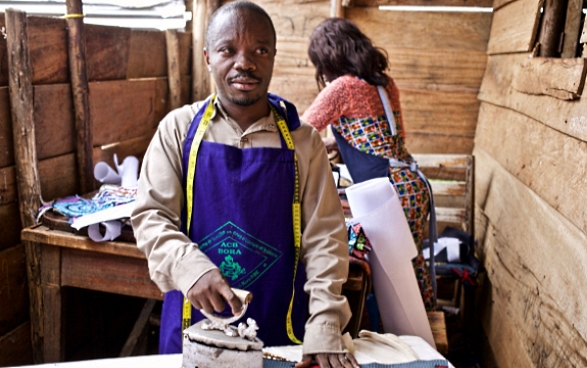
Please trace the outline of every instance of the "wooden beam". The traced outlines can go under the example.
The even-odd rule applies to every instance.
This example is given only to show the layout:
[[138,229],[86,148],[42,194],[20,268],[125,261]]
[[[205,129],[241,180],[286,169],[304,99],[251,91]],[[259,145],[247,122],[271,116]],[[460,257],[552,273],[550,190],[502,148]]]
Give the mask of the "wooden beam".
[[26,13],[15,10],[9,10],[5,13],[8,52],[9,74],[9,86],[12,115],[14,149],[21,223],[24,227],[34,225],[35,217],[40,201],[39,175],[37,169],[37,155],[35,141],[35,129],[33,115],[33,99],[32,72],[28,44],[27,20]]
[[[572,137],[582,140],[587,142],[587,131],[585,123],[585,112],[587,108],[587,95],[583,94],[579,100],[571,101],[562,100],[546,95],[530,95],[520,92],[513,88],[513,81],[515,77],[516,66],[527,60],[527,54],[510,54],[508,55],[497,55],[489,57],[487,68],[478,97],[482,101],[509,108],[523,114]],[[557,75],[552,75],[554,81]]]
[[168,73],[169,99],[169,107],[171,110],[180,107],[182,99],[181,94],[181,75],[179,65],[179,42],[176,30],[166,30],[166,49]]
[[124,345],[119,356],[121,357],[125,357],[133,355],[133,353],[141,336],[147,325],[149,323],[150,317],[157,302],[156,300],[151,299],[147,299]]
[[406,6],[404,5],[417,6],[468,6],[487,7],[491,7],[494,2],[493,0],[351,0],[349,6],[356,7],[376,7],[388,5],[399,5]]
[[[587,233],[587,215],[583,203],[586,198],[587,178],[581,163],[587,162],[587,142],[572,138],[518,112],[483,102],[480,112],[475,147],[486,152],[505,169],[532,190],[578,228]],[[554,178],[563,178],[565,190],[561,191],[555,184],[559,180]]]
[[87,75],[86,60],[86,51],[84,34],[82,0],[66,0],[67,16],[68,52],[71,77],[72,94],[75,114],[76,140],[76,159],[81,193],[87,193],[95,190],[95,181],[93,173],[92,150],[92,132],[90,116],[89,91]]
[[488,45],[488,54],[492,54],[519,52],[527,52],[533,49],[540,18],[540,11],[543,0],[516,0],[500,8],[493,13],[493,18],[491,28],[491,34]]
[[0,337],[0,350],[3,354],[0,354],[0,366],[14,366],[29,365],[33,363],[30,337],[31,331],[31,324],[27,321],[6,335]]
[[343,4],[343,0],[330,0],[330,16],[333,17],[344,18],[345,14]]
[[563,46],[561,56],[563,58],[575,58],[577,54],[577,48],[579,41],[579,37],[580,35],[583,0],[568,0],[565,25],[564,30],[564,35]]
[[580,97],[582,93],[587,66],[584,59],[580,58],[572,58],[568,59],[554,58],[534,57],[514,66],[517,69],[514,71],[513,88],[521,92],[533,95],[549,95],[562,100],[574,100]]
[[539,42],[540,46],[539,51],[539,56],[550,57],[559,57],[562,51],[565,22],[565,17],[567,10],[568,0],[545,0],[544,2],[541,26],[539,36]]
[[25,264],[25,253],[23,245],[19,245],[0,252],[0,298],[3,302],[0,305],[0,336],[3,336],[23,323],[29,320],[29,315],[28,311],[29,303]]
[[207,5],[207,0],[193,0],[194,8],[192,12],[194,14],[193,43],[192,91],[192,101],[204,100],[210,93],[210,77],[204,57],[205,40],[205,36],[207,24],[207,16],[208,12]]

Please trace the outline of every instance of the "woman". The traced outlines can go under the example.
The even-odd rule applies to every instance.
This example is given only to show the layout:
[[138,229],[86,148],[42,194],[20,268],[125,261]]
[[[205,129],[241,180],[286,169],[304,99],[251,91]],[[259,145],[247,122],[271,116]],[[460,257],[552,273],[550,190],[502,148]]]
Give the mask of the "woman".
[[[387,56],[384,51],[373,46],[371,41],[350,21],[339,18],[329,18],[322,22],[314,31],[310,38],[309,56],[316,69],[316,81],[322,90],[312,104],[303,115],[303,119],[320,131],[331,125],[340,152],[355,183],[387,175],[398,193],[418,251],[413,263],[423,300],[427,310],[433,309],[434,298],[429,274],[422,254],[423,230],[429,208],[429,193],[424,182],[417,173],[404,166],[414,161],[404,146],[405,136],[399,98],[399,91],[393,80],[385,74],[388,64]],[[393,119],[387,119],[381,97],[388,100],[392,111]],[[326,147],[333,147],[335,142],[325,140]],[[390,165],[390,158],[398,162]]]

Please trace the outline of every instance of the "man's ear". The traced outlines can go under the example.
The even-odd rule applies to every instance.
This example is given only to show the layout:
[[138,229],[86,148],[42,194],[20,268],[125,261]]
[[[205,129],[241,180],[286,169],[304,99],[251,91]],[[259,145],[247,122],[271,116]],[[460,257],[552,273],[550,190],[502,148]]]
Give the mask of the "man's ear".
[[203,48],[204,55],[205,61],[207,65],[208,70],[211,71],[211,69],[209,59],[209,55],[206,48]]

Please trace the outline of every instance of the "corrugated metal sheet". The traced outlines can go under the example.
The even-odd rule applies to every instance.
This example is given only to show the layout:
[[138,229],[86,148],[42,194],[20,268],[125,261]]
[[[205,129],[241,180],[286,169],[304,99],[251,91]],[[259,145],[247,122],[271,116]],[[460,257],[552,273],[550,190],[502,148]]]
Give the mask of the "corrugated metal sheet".
[[[190,18],[191,14],[187,13],[184,0],[91,0],[83,1],[84,23],[147,29],[181,29],[185,27],[186,19]],[[0,13],[9,8],[13,8],[25,11],[29,15],[62,16],[66,11],[65,0],[5,0],[0,2]]]

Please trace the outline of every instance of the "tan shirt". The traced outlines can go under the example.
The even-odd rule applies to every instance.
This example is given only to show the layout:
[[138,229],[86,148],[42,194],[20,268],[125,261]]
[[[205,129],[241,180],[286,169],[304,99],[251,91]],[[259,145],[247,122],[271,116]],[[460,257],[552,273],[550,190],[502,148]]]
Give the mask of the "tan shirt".
[[[324,146],[318,132],[308,124],[302,123],[300,127],[291,133],[299,163],[302,207],[302,229],[301,260],[305,264],[307,279],[304,289],[309,295],[309,306],[310,316],[305,327],[304,354],[342,352],[344,348],[341,338],[341,332],[348,322],[351,314],[346,298],[340,294],[348,273],[348,251],[345,221]],[[203,101],[171,111],[161,122],[144,157],[139,181],[138,196],[132,218],[132,222],[138,246],[147,256],[151,278],[163,292],[178,289],[185,295],[201,276],[216,267],[203,252],[180,231],[181,214],[185,201],[182,185],[182,158],[184,141],[190,124]],[[225,113],[220,104],[216,103],[214,113],[203,140],[225,144],[245,149],[253,147],[281,147],[280,135],[272,113],[256,122],[243,132],[239,125]]]

